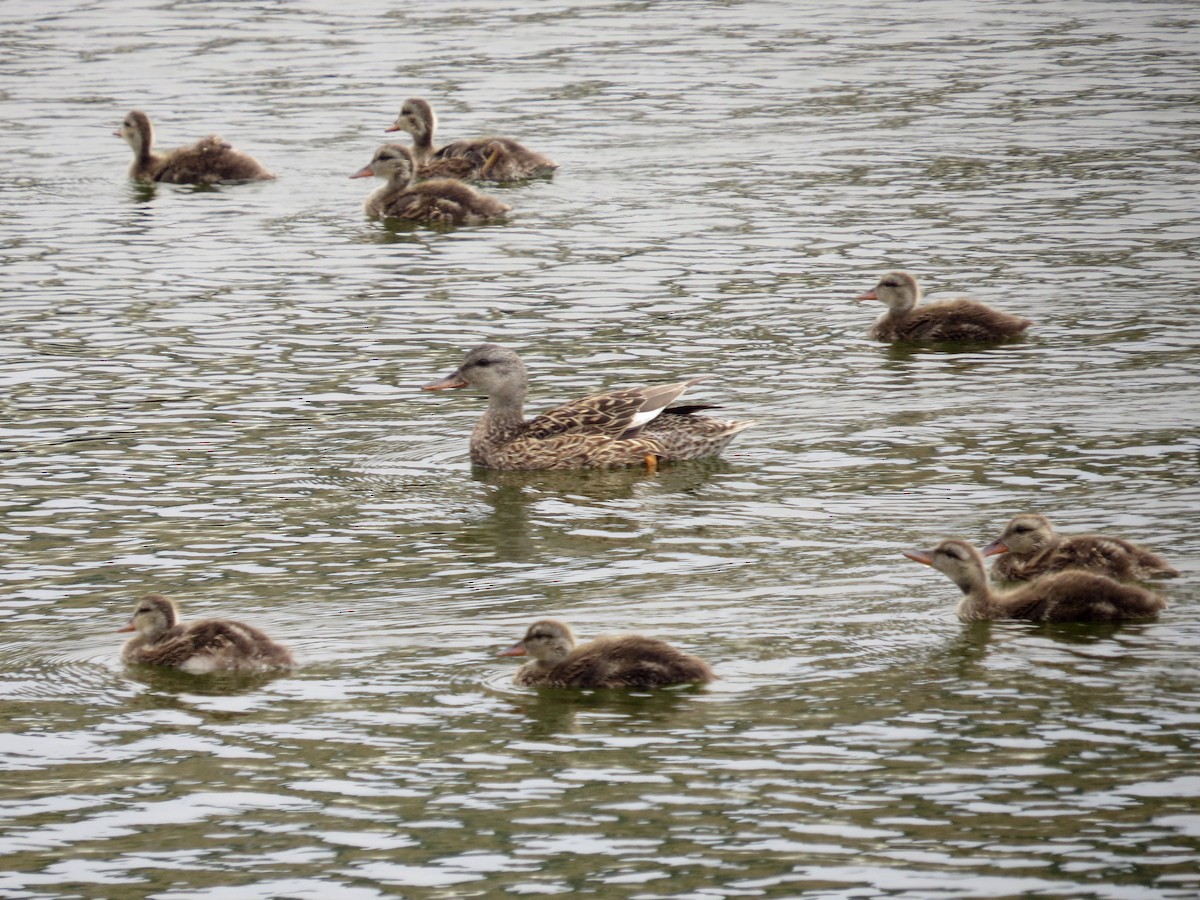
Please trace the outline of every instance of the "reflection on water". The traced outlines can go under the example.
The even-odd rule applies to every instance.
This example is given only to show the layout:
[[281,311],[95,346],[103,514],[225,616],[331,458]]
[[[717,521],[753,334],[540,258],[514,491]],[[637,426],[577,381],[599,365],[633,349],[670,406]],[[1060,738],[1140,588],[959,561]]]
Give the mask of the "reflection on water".
[[[0,894],[7,896],[416,897],[591,893],[611,897],[862,896],[1194,897],[1200,891],[1196,772],[1198,491],[1195,129],[1185,89],[1197,55],[1179,4],[995,4],[985,14],[944,3],[797,8],[762,0],[632,6],[599,0],[557,8],[479,5],[421,9],[365,2],[335,13],[305,6],[100,6],[0,12],[11,127],[0,134],[12,165],[0,229],[0,506],[0,719]],[[494,473],[470,467],[466,444],[481,407],[424,395],[418,388],[484,339],[527,350],[536,410],[605,387],[710,375],[701,399],[756,423],[717,460],[591,473]],[[957,622],[952,587],[902,559],[900,549],[951,535],[982,542],[1024,510],[1050,513],[1063,532],[1113,532],[1157,549],[1182,570],[1160,621],[1124,626]],[[362,185],[345,177],[377,146],[400,101],[417,94],[435,101],[446,140],[497,132],[530,141],[563,164],[553,179],[489,187],[514,209],[505,223],[444,231],[365,219]],[[709,686],[651,694],[521,689],[496,651],[548,614],[570,620],[582,637],[637,630],[705,656],[721,678]],[[249,620],[294,649],[300,668],[274,677],[190,676],[122,667],[116,628],[148,589],[177,597],[191,615]],[[999,347],[891,348],[865,338],[878,309],[853,298],[889,268],[916,271],[934,297],[970,294],[1035,321],[1025,341]],[[233,134],[280,176],[277,182],[205,188],[131,184],[112,122],[137,106],[171,135]]]

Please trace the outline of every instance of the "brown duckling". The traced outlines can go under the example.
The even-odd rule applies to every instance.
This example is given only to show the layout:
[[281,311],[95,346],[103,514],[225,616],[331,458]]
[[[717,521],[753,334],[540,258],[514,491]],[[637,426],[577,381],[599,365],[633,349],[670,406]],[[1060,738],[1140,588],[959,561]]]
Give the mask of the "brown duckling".
[[206,674],[216,671],[250,672],[293,667],[294,661],[290,651],[257,629],[237,621],[218,619],[201,620],[185,624],[179,622],[177,609],[173,601],[158,593],[150,593],[140,599],[129,622],[119,632],[138,632],[123,645],[122,658],[129,665],[148,665],[172,667],[193,674]]
[[375,176],[387,179],[387,184],[370,195],[364,203],[365,214],[375,217],[391,217],[412,221],[443,225],[478,224],[498,217],[511,210],[510,206],[457,180],[441,178],[415,182],[415,162],[408,148],[393,143],[379,147],[370,163],[349,177],[356,178]]
[[983,557],[1005,554],[993,564],[992,574],[995,578],[1012,581],[1023,581],[1049,573],[1067,569],[1082,569],[1124,581],[1141,580],[1158,576],[1175,577],[1180,573],[1158,555],[1120,538],[1088,534],[1065,537],[1058,535],[1047,517],[1035,514],[1022,514],[1013,518],[998,538],[982,549]]
[[915,277],[908,272],[893,271],[884,275],[876,287],[858,296],[858,300],[877,300],[887,304],[888,310],[877,319],[868,333],[869,338],[885,342],[929,341],[934,342],[977,341],[995,341],[1018,337],[1031,325],[1030,320],[996,310],[976,300],[964,298],[918,306],[923,292]]
[[[429,103],[419,98],[411,98],[405,101],[395,122],[387,131],[407,131],[413,138],[412,153],[420,168],[419,177],[453,177],[500,182],[517,180],[550,174],[557,168],[557,163],[509,138],[491,137],[457,141],[435,150],[433,142],[437,119]],[[468,165],[464,168],[454,160],[465,160]]]
[[671,384],[613,390],[576,400],[526,421],[523,408],[529,384],[524,363],[514,351],[492,343],[473,347],[460,367],[447,377],[423,386],[424,391],[473,386],[488,395],[489,405],[470,437],[470,453],[473,463],[491,468],[513,470],[600,468],[646,463],[653,471],[658,459],[683,460],[719,454],[735,435],[753,423],[720,420],[695,414],[708,406],[668,406],[700,379]]
[[983,558],[977,549],[965,541],[951,539],[942,542],[932,549],[902,551],[908,558],[936,568],[957,584],[964,594],[955,611],[962,621],[1018,619],[1046,622],[1109,622],[1153,617],[1167,605],[1164,598],[1136,586],[1122,584],[1104,576],[1078,570],[1053,573],[1008,591],[994,591],[989,584]]
[[708,663],[659,640],[637,635],[602,637],[579,647],[569,626],[556,619],[543,619],[530,626],[524,638],[497,655],[504,656],[529,656],[533,660],[517,670],[514,680],[517,684],[589,688],[643,688],[713,681],[716,677]]
[[135,159],[129,171],[129,177],[142,181],[182,184],[210,184],[233,181],[271,180],[276,177],[250,155],[235,149],[218,136],[211,135],[192,145],[176,149],[164,154],[154,152],[154,128],[145,112],[133,111],[126,116],[121,127],[113,134],[125,139],[133,149]]

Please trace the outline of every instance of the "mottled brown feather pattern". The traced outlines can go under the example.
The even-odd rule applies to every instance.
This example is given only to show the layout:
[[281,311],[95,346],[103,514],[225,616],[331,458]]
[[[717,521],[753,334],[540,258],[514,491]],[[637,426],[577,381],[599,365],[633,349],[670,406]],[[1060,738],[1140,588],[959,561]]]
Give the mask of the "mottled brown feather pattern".
[[290,667],[295,664],[290,652],[258,629],[237,620],[210,619],[181,625],[174,602],[159,594],[149,594],[139,600],[130,624],[138,633],[124,645],[121,658],[128,664],[172,667],[198,673],[213,671],[255,671]]
[[1009,549],[992,565],[993,578],[1010,581],[1023,581],[1053,572],[1071,569],[1081,569],[1124,581],[1136,581],[1156,577],[1176,577],[1179,573],[1160,556],[1124,539],[1102,535],[1059,536],[1046,517],[1033,514],[1023,514],[1012,518],[998,539],[983,550],[987,556],[1003,545]]
[[578,647],[570,628],[557,619],[535,621],[519,645],[532,658],[531,662],[521,667],[514,676],[516,683],[531,686],[552,686],[586,688],[646,688],[713,681],[716,677],[708,663],[663,641],[638,635],[620,635],[600,638]]
[[868,333],[869,338],[887,342],[921,341],[934,342],[980,342],[1006,340],[1021,335],[1032,323],[1027,319],[997,310],[976,300],[964,298],[920,306],[922,291],[917,279],[909,272],[893,271],[884,275],[876,286],[858,299],[879,300],[888,306],[888,310],[876,320]]
[[905,551],[909,557],[938,569],[957,584],[964,595],[957,607],[956,613],[964,621],[1004,619],[1023,619],[1046,622],[1112,622],[1153,617],[1168,605],[1163,598],[1140,587],[1117,582],[1105,576],[1077,570],[1054,573],[1008,591],[997,591],[989,585],[982,555],[966,541],[946,540],[929,551]]
[[715,454],[750,423],[722,421],[694,414],[691,409],[668,413],[665,425],[659,425],[664,409],[700,378],[673,384],[615,390],[575,400],[526,421],[523,410],[528,384],[525,368],[517,353],[497,345],[485,344],[473,348],[453,375],[425,387],[430,390],[473,385],[489,396],[489,406],[471,434],[470,449],[472,462],[492,468],[513,470],[599,468],[643,463],[648,456],[670,459],[688,459]]
[[388,217],[438,225],[477,224],[500,217],[512,208],[493,197],[481,193],[459,181],[446,178],[437,178],[421,182],[415,182],[415,161],[407,148],[393,144],[379,147],[369,165],[352,177],[371,175],[386,178],[388,182],[369,196],[364,204],[365,214],[375,217]]
[[127,141],[133,149],[135,158],[128,173],[131,178],[143,181],[183,184],[212,184],[227,182],[274,179],[274,175],[248,154],[237,150],[219,136],[209,136],[189,146],[181,147],[164,154],[154,152],[154,131],[149,116],[139,111],[134,111],[127,115],[121,127],[116,133]]
[[437,125],[437,118],[428,102],[420,98],[411,98],[405,101],[395,122],[388,131],[407,131],[413,138],[412,155],[422,167],[428,167],[433,175],[439,165],[453,163],[458,167],[453,173],[441,172],[435,173],[469,180],[510,181],[551,174],[558,167],[554,161],[507,137],[487,137],[453,142],[439,149],[434,150],[434,137]]

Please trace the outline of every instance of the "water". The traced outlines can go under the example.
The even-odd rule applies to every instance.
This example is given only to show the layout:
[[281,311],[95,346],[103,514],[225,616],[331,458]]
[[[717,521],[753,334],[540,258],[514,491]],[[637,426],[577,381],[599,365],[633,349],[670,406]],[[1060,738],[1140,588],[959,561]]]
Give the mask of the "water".
[[[0,7],[3,128],[0,476],[0,713],[0,895],[7,897],[479,897],[577,893],[606,897],[1193,897],[1200,893],[1200,676],[1197,302],[1197,12],[1186,2],[794,3],[521,4],[28,4]],[[520,348],[534,377],[532,411],[599,387],[711,375],[695,396],[757,423],[718,460],[643,471],[511,474],[471,471],[465,444],[480,398],[419,392],[484,338]],[[1020,510],[1044,511],[1065,531],[1117,533],[1157,549],[1182,570],[1161,620],[1120,628],[957,622],[954,585],[897,552],[950,534],[985,543]],[[433,102],[446,140],[491,132],[519,137],[562,164],[554,179],[490,188],[515,208],[508,223],[443,233],[366,221],[361,168],[408,95]],[[585,635],[636,629],[706,655],[722,678],[710,687],[628,695],[516,689],[500,650],[541,615],[563,616]],[[186,615],[243,617],[293,647],[301,667],[277,679],[204,678],[124,669],[115,630],[149,589],[175,596]],[[1037,323],[1025,342],[983,351],[892,350],[864,339],[878,308],[852,299],[894,266],[918,271],[933,296],[969,292]],[[165,148],[217,131],[280,174],[277,182],[210,189],[128,184],[129,148],[109,134],[131,108],[150,112]]]

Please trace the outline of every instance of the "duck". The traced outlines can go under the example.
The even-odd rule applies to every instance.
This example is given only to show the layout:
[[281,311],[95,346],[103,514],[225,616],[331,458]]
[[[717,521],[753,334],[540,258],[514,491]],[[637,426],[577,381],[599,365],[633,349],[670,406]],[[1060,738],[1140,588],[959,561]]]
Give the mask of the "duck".
[[257,629],[241,622],[223,619],[208,619],[182,624],[174,601],[159,593],[148,593],[137,602],[131,620],[117,632],[138,632],[123,646],[122,659],[126,664],[169,667],[193,674],[206,674],[218,671],[235,672],[255,672],[293,667],[295,663],[290,651]]
[[1132,581],[1158,577],[1175,577],[1180,574],[1160,556],[1123,539],[1102,535],[1085,534],[1066,537],[1058,535],[1047,517],[1037,514],[1026,513],[1014,517],[1006,526],[1000,536],[982,549],[984,558],[1003,554],[992,566],[992,576],[1000,580],[1023,581],[1065,569],[1082,569],[1123,581]]
[[470,458],[474,464],[494,469],[525,470],[604,468],[645,463],[650,472],[656,470],[658,460],[690,460],[719,454],[735,435],[754,423],[722,420],[697,414],[712,405],[670,406],[702,378],[670,384],[612,390],[575,400],[526,421],[523,411],[529,381],[524,363],[515,351],[489,342],[472,348],[459,368],[446,377],[422,386],[428,391],[474,387],[488,396],[489,404],[470,437]]
[[936,568],[957,584],[964,594],[955,611],[963,622],[986,620],[1017,619],[1041,622],[1118,622],[1123,620],[1152,618],[1167,607],[1166,601],[1160,596],[1137,586],[1120,583],[1105,576],[1079,570],[1069,570],[1049,574],[1029,583],[1007,591],[996,591],[989,583],[982,554],[969,542],[948,538],[929,550],[904,550],[902,554],[915,561]]
[[[397,118],[387,132],[406,131],[413,137],[412,152],[422,172],[429,171],[424,177],[446,176],[500,182],[513,181],[551,174],[559,166],[554,161],[527,148],[513,139],[502,137],[489,137],[457,141],[435,150],[433,141],[437,120],[430,103],[420,98],[410,98],[404,102]],[[464,160],[468,164],[465,169],[453,160]]]
[[644,688],[713,681],[717,677],[708,663],[661,640],[633,634],[602,637],[578,647],[574,634],[566,623],[556,619],[543,619],[531,624],[523,639],[497,654],[501,656],[528,656],[532,660],[517,670],[513,680],[519,685],[588,688]]
[[129,170],[129,177],[139,181],[210,185],[222,182],[273,180],[276,176],[250,155],[237,150],[218,136],[210,135],[189,146],[181,147],[166,153],[155,153],[154,148],[155,135],[152,122],[146,113],[134,110],[128,113],[114,135],[123,138],[133,149],[134,161]]
[[356,178],[375,176],[386,179],[387,183],[368,197],[364,204],[364,212],[370,217],[389,217],[437,225],[479,224],[500,217],[512,209],[509,205],[493,197],[479,192],[463,182],[448,178],[436,178],[421,182],[415,181],[416,163],[409,149],[399,144],[387,144],[378,148],[369,164],[349,177]]
[[892,271],[885,274],[874,288],[858,296],[857,300],[876,300],[888,305],[888,310],[879,317],[868,332],[868,338],[884,342],[911,342],[997,341],[1019,337],[1031,324],[1031,320],[997,310],[975,299],[963,298],[918,306],[923,292],[915,276],[905,271]]

